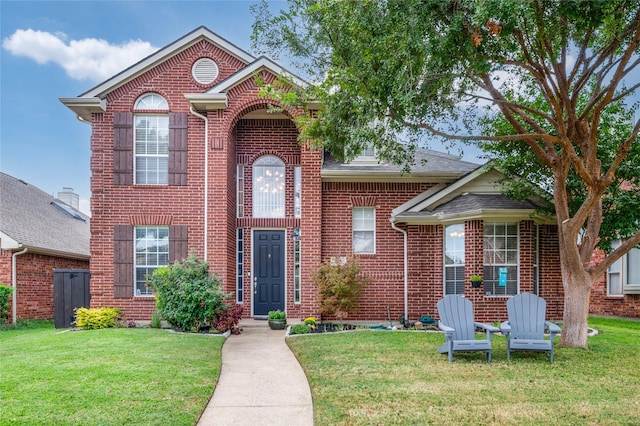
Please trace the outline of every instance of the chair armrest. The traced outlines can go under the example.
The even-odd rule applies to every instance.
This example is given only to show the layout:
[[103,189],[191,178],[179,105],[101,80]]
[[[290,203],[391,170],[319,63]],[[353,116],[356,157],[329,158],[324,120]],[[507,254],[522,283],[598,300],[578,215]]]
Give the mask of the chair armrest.
[[493,333],[500,331],[497,327],[487,324],[476,322],[473,323],[476,328],[480,328],[486,330],[487,339],[492,341]]
[[555,337],[555,335],[561,332],[561,328],[557,325],[556,324],[549,321],[545,321],[545,326],[549,331],[550,335],[550,339],[553,340]]
[[508,338],[511,332],[511,329],[509,321],[504,321],[504,322],[500,324],[500,331]]
[[446,325],[439,321],[438,324],[438,328],[445,333],[445,338],[446,336],[447,340],[452,336],[455,331],[455,329]]

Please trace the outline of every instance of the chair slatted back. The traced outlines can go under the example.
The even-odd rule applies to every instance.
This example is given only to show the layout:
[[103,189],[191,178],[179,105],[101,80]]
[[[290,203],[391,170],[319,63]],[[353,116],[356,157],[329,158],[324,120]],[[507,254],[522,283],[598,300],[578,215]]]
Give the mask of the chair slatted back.
[[437,303],[437,307],[441,322],[445,325],[454,328],[453,340],[473,340],[475,337],[475,332],[473,312],[473,307],[471,301],[459,295],[447,295]]
[[540,340],[544,339],[546,308],[546,301],[542,298],[536,295],[528,293],[522,293],[510,298],[507,302],[508,319],[511,327],[512,338],[523,339]]

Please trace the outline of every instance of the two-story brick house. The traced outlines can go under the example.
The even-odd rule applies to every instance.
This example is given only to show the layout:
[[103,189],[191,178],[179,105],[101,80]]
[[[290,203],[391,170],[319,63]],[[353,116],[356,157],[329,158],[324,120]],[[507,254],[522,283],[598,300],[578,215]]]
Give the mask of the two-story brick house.
[[[350,164],[343,164],[320,152],[297,142],[298,131],[289,115],[266,111],[273,101],[259,97],[255,75],[269,81],[286,70],[266,58],[255,58],[202,26],[150,56],[77,97],[60,100],[82,120],[91,124],[91,209],[91,305],[121,307],[126,318],[147,320],[154,309],[154,300],[143,277],[153,269],[185,257],[189,250],[207,260],[248,316],[259,317],[276,308],[286,309],[289,317],[299,318],[318,313],[317,295],[310,277],[325,258],[355,255],[372,283],[364,289],[359,311],[351,319],[386,320],[388,308],[394,321],[403,314],[414,320],[423,314],[435,315],[436,301],[448,293],[463,293],[473,301],[479,319],[490,321],[506,318],[505,298],[522,291],[536,292],[547,299],[549,316],[558,320],[562,316],[563,300],[555,222],[535,214],[535,203],[512,200],[500,194],[499,173],[445,154],[418,149],[415,168],[407,175],[394,165],[377,162],[374,152],[366,152]],[[469,276],[484,275],[484,284],[480,289],[471,288]]]

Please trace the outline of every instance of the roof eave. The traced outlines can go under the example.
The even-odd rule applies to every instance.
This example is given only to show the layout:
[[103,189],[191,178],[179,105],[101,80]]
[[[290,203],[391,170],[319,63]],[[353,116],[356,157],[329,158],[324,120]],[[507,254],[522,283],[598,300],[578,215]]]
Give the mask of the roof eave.
[[542,216],[536,215],[534,209],[510,209],[506,210],[492,209],[480,209],[476,210],[450,214],[440,214],[420,216],[399,214],[391,218],[392,223],[405,223],[413,225],[423,225],[440,224],[459,223],[463,221],[474,220],[485,220],[509,222],[515,222],[527,219],[531,219],[538,223],[549,223],[549,219]]
[[90,123],[93,113],[102,113],[106,111],[106,100],[98,98],[58,98],[64,105],[70,109],[83,121]]
[[195,94],[184,94],[185,97],[193,107],[195,110],[205,111],[226,109],[228,105],[228,99],[226,93],[199,93]]
[[459,178],[462,174],[458,173],[436,173],[428,172],[422,173],[418,172],[414,172],[410,174],[402,174],[398,172],[366,171],[330,170],[321,170],[321,177],[323,181],[330,182],[420,182],[443,183],[451,182]]

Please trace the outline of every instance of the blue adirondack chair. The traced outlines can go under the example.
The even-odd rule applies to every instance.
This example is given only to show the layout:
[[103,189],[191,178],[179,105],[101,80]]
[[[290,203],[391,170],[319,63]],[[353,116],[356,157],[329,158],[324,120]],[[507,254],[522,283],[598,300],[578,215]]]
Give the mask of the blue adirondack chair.
[[[510,353],[517,351],[527,351],[548,352],[551,364],[554,358],[553,347],[553,342],[556,335],[562,330],[555,324],[545,320],[546,312],[546,301],[542,298],[536,295],[528,293],[521,293],[507,300],[508,321],[503,322],[500,327],[501,331],[507,338],[507,358],[510,359]],[[549,331],[550,339],[545,339],[545,331]]]
[[[445,343],[439,347],[438,353],[448,353],[448,358],[449,362],[453,362],[453,354],[456,352],[470,352],[481,351],[486,353],[487,362],[491,361],[492,346],[491,342],[493,334],[500,329],[491,325],[474,322],[473,309],[471,301],[459,295],[448,295],[437,303],[437,308],[439,313],[440,319],[438,326],[445,334]],[[476,328],[483,328],[486,332],[486,339],[479,340],[475,338],[475,332]]]

